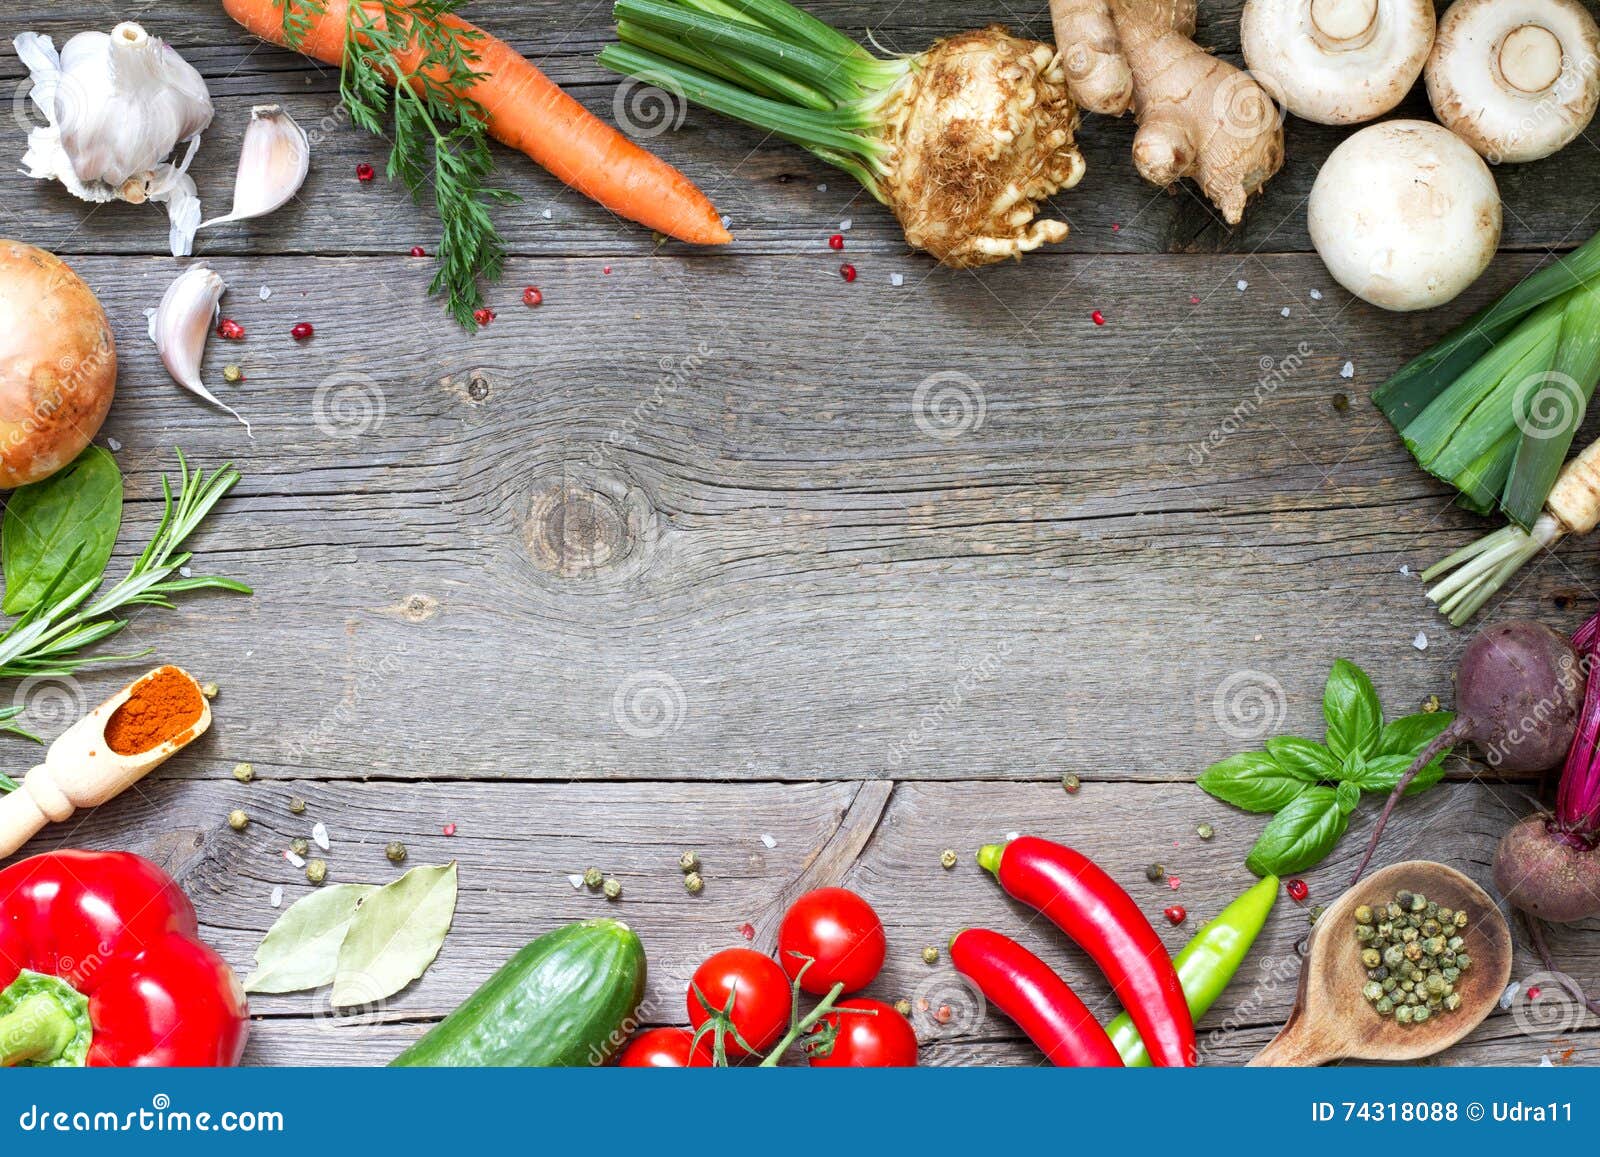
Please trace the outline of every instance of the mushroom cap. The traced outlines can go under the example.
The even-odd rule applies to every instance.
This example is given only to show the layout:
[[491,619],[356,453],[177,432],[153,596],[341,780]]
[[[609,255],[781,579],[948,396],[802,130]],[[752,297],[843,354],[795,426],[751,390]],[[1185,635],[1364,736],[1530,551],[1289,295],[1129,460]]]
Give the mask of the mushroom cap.
[[1240,32],[1244,57],[1253,75],[1287,110],[1304,119],[1325,124],[1349,124],[1367,121],[1393,108],[1409,91],[1421,73],[1434,41],[1435,18],[1432,0],[1247,0],[1241,18]]
[[1403,311],[1430,308],[1451,300],[1480,275],[1495,253],[1501,229],[1501,205],[1494,178],[1483,160],[1455,134],[1432,122],[1397,120],[1369,126],[1351,135],[1333,151],[1319,172],[1309,198],[1308,224],[1313,244],[1333,277],[1351,293],[1381,308]]
[[1456,0],[1443,17],[1425,73],[1430,100],[1437,118],[1492,163],[1532,161],[1549,155],[1577,138],[1593,118],[1600,95],[1600,27],[1577,0]]

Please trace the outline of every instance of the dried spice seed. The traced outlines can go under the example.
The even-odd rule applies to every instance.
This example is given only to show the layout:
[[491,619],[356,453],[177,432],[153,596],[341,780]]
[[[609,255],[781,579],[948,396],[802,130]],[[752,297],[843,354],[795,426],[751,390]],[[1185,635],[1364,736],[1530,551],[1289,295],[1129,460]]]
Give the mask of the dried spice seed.
[[956,867],[959,858],[957,852],[953,849],[946,848],[941,852],[940,861],[943,867],[948,870]]
[[937,963],[939,956],[939,951],[937,947],[931,946],[927,946],[922,950],[921,955],[924,962],[930,965]]
[[313,884],[320,885],[326,880],[328,870],[326,862],[320,859],[313,859],[308,862],[305,869],[305,874],[308,881]]
[[1166,878],[1166,870],[1163,864],[1157,863],[1151,863],[1145,870],[1145,874],[1148,880],[1152,882],[1160,882]]
[[240,366],[236,364],[229,364],[224,366],[223,371],[223,376],[225,381],[231,384],[235,384],[244,380],[244,375]]
[[236,831],[244,831],[248,826],[250,821],[246,812],[237,809],[229,813],[227,820],[230,827]]
[[388,844],[385,849],[385,856],[391,862],[397,864],[404,862],[408,856],[408,851],[404,843],[396,840]]
[[696,852],[692,850],[686,850],[680,854],[678,865],[681,871],[686,873],[697,871],[701,865],[699,858]]
[[698,872],[690,871],[684,875],[684,885],[687,891],[692,895],[697,895],[704,889],[704,880]]
[[220,690],[217,684],[213,682],[207,682],[201,685],[200,690],[203,697],[208,700],[212,700],[216,698]]
[[603,882],[602,891],[607,900],[615,900],[621,897],[622,891],[622,885],[616,878],[608,878]]
[[1076,794],[1080,789],[1081,785],[1081,781],[1078,775],[1071,773],[1064,774],[1061,781],[1064,791],[1068,794]]
[[307,807],[305,800],[299,797],[292,797],[288,804],[288,810],[293,814],[298,815],[302,814],[306,811]]
[[242,783],[249,783],[254,777],[254,771],[253,764],[246,762],[241,762],[235,766],[232,773],[234,778]]
[[1213,825],[1207,822],[1202,822],[1195,827],[1196,835],[1202,840],[1209,841],[1215,836],[1215,830]]
[[583,873],[583,882],[589,889],[596,889],[602,886],[604,879],[604,873],[597,867],[590,867]]
[[903,998],[894,1002],[893,1006],[896,1011],[901,1015],[909,1018],[913,1011],[913,1007],[910,1001]]
[[301,837],[291,840],[290,847],[290,851],[296,855],[303,858],[309,854],[309,841]]

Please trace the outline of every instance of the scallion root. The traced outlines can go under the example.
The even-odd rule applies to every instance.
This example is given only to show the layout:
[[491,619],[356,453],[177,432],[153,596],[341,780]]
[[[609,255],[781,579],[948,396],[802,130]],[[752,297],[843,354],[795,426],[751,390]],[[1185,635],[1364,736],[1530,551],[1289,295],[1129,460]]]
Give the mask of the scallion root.
[[1449,575],[1427,591],[1427,595],[1454,626],[1460,626],[1470,618],[1526,563],[1541,551],[1554,545],[1565,535],[1566,529],[1556,517],[1546,512],[1536,522],[1531,533],[1513,525],[1498,530],[1454,553],[1422,572],[1423,580],[1429,582],[1442,575]]

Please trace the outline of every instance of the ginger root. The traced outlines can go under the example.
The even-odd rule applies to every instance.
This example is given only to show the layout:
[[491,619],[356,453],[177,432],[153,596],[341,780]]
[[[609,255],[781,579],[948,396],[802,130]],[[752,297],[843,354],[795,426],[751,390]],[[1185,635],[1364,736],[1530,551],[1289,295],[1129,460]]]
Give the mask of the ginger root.
[[[1246,202],[1280,169],[1284,157],[1282,119],[1270,95],[1247,73],[1201,49],[1191,38],[1195,30],[1196,0],[1050,0],[1060,59],[1068,74],[1070,90],[1081,105],[1094,111],[1114,111],[1115,80],[1124,69],[1131,78],[1132,106],[1139,126],[1133,145],[1134,166],[1145,179],[1163,187],[1191,177],[1231,226],[1241,222]],[[1112,17],[1114,29],[1106,29],[1104,15]]]

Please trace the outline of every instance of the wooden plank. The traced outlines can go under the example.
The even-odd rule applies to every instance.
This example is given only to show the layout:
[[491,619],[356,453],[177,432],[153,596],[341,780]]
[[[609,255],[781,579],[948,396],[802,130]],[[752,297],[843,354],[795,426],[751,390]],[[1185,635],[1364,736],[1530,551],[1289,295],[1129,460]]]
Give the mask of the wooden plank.
[[[782,909],[801,888],[843,882],[869,898],[885,921],[892,950],[873,995],[930,1002],[916,1019],[937,1063],[1038,1063],[1009,1024],[987,1012],[948,965],[926,966],[919,953],[966,926],[989,926],[1030,944],[1108,1018],[1116,1009],[1090,961],[1033,913],[1009,901],[971,860],[976,847],[1018,829],[1066,840],[1101,862],[1141,902],[1173,949],[1252,881],[1240,865],[1263,820],[1225,808],[1189,785],[1090,785],[1071,798],[1052,785],[984,783],[817,784],[365,784],[299,781],[239,785],[215,762],[203,782],[154,781],[31,846],[127,846],[156,858],[178,877],[200,908],[205,937],[242,971],[274,916],[267,895],[281,884],[290,904],[310,889],[281,855],[289,840],[324,819],[331,831],[330,880],[383,881],[398,873],[382,856],[389,839],[406,841],[412,864],[458,860],[462,891],[454,928],[434,968],[406,991],[357,1016],[334,1017],[318,993],[253,998],[255,1063],[381,1063],[466,996],[523,942],[561,922],[605,913],[626,919],[644,939],[652,966],[644,1018],[651,1023],[681,1023],[687,978],[710,951],[746,942],[738,929],[749,923],[756,947],[771,950]],[[1379,861],[1438,856],[1487,884],[1494,843],[1523,802],[1517,791],[1448,784],[1399,808],[1387,833]],[[1282,899],[1248,962],[1203,1027],[1209,1059],[1236,1064],[1262,1044],[1291,1004],[1307,910]],[[1538,1029],[1518,1038],[1516,1017],[1498,1015],[1451,1056],[1452,1063],[1532,1063],[1553,1036],[1568,1036],[1584,1024],[1551,992]],[[1313,902],[1328,902],[1341,891],[1370,830],[1375,800],[1362,809],[1335,855],[1307,877]],[[1554,951],[1571,974],[1591,986],[1600,975],[1592,933],[1558,934]],[[564,878],[593,864],[623,881],[623,899],[612,905]],[[708,885],[697,898],[684,892],[675,859],[685,846],[699,849]],[[1188,907],[1190,923],[1173,929],[1158,914],[1175,900]],[[1143,868],[1160,860],[1180,887],[1149,883]],[[244,806],[254,820],[242,835],[226,827],[225,815]],[[1520,949],[1513,975],[1528,979],[1540,966]],[[310,810],[298,819],[285,806],[293,793],[306,797]],[[946,846],[961,853],[959,868],[947,872],[938,861]],[[1201,842],[1193,828],[1202,819],[1215,825],[1215,839]],[[952,1020],[941,1026],[931,1014],[949,1004]],[[1593,1032],[1583,1036],[1584,1059],[1595,1056]],[[439,834],[445,820],[457,824],[455,837]]]
[[[163,258],[78,260],[116,321],[123,387],[109,424],[133,497],[121,557],[141,547],[174,443],[201,465],[237,460],[247,478],[198,540],[197,566],[244,579],[259,597],[205,596],[140,616],[128,638],[224,683],[212,754],[254,761],[264,776],[703,779],[1034,778],[1184,779],[1275,729],[1320,734],[1319,690],[1334,655],[1366,665],[1393,713],[1450,692],[1445,673],[1466,637],[1445,628],[1407,576],[1486,529],[1417,471],[1362,394],[1448,323],[1446,318],[1380,315],[1333,291],[1314,303],[1315,258],[1116,257],[1096,291],[1082,287],[1070,257],[1000,271],[979,291],[967,275],[942,271],[916,289],[800,275],[782,258],[688,271],[674,261],[516,261],[508,284],[542,284],[548,303],[535,312],[513,305],[478,335],[459,334],[422,295],[426,275],[403,262],[354,259],[220,261],[245,343],[211,342],[208,379],[230,358],[245,365],[247,383],[221,389],[255,421],[256,440],[171,384],[142,334],[142,310],[157,301],[173,266]],[[1586,555],[1567,548],[1531,566],[1499,609],[1574,627],[1594,604]],[[1509,257],[1472,300],[1503,290],[1530,262]],[[121,680],[113,673],[85,677],[74,701],[94,703]],[[319,327],[309,344],[287,338],[298,319]],[[808,325],[775,322],[793,316],[798,285]],[[1261,693],[1260,719],[1231,719]]]
[[[695,109],[663,135],[649,99],[632,97],[592,57],[612,36],[608,4],[577,9],[551,0],[485,13],[483,17],[601,117],[637,125],[646,142],[695,180],[731,220],[739,242],[712,261],[769,253],[811,254],[826,265],[825,238],[850,218],[849,253],[897,260],[915,281],[932,267],[928,258],[909,254],[893,217],[844,174],[781,142]],[[344,124],[333,71],[251,40],[212,3],[154,3],[140,16],[151,29],[169,38],[207,78],[219,111],[193,170],[208,207],[229,202],[240,136],[253,103],[282,102],[315,139],[312,175],[294,204],[270,218],[201,235],[200,254],[345,253],[398,254],[419,243],[433,249],[438,227],[398,189],[354,180],[357,162],[382,163],[383,146]],[[1142,182],[1129,162],[1132,121],[1090,117],[1080,133],[1089,173],[1079,188],[1056,199],[1055,212],[1075,230],[1060,251],[1078,253],[1310,251],[1303,206],[1320,163],[1349,130],[1288,120],[1286,165],[1239,230],[1229,231],[1189,187],[1169,195]],[[648,231],[610,217],[521,158],[500,149],[498,172],[524,202],[495,211],[513,252],[530,255],[650,255],[656,247]],[[0,165],[0,203],[10,216],[4,227],[63,254],[162,252],[167,231],[159,209],[115,205],[92,209],[57,188],[44,186]],[[1573,246],[1591,234],[1595,223],[1569,191],[1600,182],[1600,151],[1578,145],[1541,162],[1496,170],[1506,206],[1504,244],[1538,250]],[[871,31],[888,49],[916,51],[939,35],[995,22],[1021,26],[1017,12],[1003,4],[948,4],[886,8]],[[1237,0],[1206,5],[1200,43],[1238,61]],[[51,32],[59,43],[84,21],[29,4],[14,26]],[[819,16],[862,34],[860,5],[810,5]],[[14,54],[0,54],[0,84],[22,83],[25,74]],[[1430,117],[1421,86],[1395,115]],[[1049,26],[1042,7],[1021,30],[1046,37]],[[21,134],[9,137],[20,154]]]

